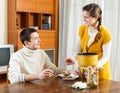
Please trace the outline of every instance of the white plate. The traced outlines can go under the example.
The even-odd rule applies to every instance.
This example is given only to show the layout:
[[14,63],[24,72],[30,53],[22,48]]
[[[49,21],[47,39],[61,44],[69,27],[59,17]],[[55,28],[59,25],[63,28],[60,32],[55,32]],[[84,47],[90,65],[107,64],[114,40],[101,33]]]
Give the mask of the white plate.
[[65,80],[74,80],[80,76],[75,74],[70,74],[71,77],[65,77],[64,74],[59,74],[58,76],[62,77],[64,81]]
[[63,77],[61,78],[65,77],[64,74],[59,74],[56,76]]
[[66,77],[62,79],[65,80],[75,80],[77,78],[75,77],[68,78]]

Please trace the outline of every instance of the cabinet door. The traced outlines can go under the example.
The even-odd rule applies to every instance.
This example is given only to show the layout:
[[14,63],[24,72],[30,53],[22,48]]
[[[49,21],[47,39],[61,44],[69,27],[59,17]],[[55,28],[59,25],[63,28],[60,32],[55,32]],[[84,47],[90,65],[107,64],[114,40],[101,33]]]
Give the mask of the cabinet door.
[[53,13],[54,5],[54,0],[38,0],[38,2],[37,6],[38,12],[43,13]]
[[39,33],[41,42],[40,43],[40,47],[43,49],[55,48],[55,31],[54,30],[48,31],[42,31],[42,29]]
[[16,0],[16,11],[22,11],[29,12],[33,12],[37,11],[37,1],[39,0]]

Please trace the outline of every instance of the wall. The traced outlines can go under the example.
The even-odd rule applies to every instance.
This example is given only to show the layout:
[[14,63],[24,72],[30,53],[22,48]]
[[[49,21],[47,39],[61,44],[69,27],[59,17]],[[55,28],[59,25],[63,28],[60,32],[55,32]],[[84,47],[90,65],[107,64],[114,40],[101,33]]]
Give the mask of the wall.
[[0,44],[7,44],[7,0],[0,0]]

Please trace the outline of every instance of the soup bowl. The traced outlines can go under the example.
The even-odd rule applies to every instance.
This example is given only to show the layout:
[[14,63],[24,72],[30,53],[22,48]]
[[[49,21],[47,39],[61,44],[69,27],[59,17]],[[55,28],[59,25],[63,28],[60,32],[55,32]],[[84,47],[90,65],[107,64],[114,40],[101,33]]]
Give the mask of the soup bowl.
[[82,66],[83,67],[92,66],[96,66],[98,61],[98,54],[96,53],[79,53],[77,56],[78,61],[78,65],[81,67]]

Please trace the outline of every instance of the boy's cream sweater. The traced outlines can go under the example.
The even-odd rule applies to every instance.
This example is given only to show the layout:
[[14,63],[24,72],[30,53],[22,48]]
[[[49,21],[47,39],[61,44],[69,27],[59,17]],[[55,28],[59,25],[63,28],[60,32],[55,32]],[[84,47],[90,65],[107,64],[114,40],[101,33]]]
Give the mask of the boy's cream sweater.
[[55,73],[55,74],[60,72],[60,70],[52,63],[47,55],[44,51],[39,49],[35,50],[31,50],[25,47],[24,48],[20,50],[15,53],[12,54],[9,65],[8,73],[8,77],[11,83],[20,82],[24,82],[24,73],[27,74],[40,74],[41,71],[46,68],[53,70]]

